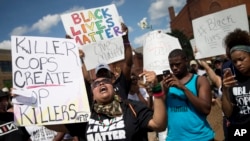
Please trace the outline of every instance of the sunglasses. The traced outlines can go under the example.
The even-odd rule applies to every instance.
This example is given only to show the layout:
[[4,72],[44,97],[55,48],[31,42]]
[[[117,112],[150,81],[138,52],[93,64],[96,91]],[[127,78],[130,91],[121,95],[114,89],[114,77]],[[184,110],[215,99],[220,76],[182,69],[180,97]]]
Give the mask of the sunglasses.
[[112,84],[112,83],[111,79],[107,78],[104,78],[104,79],[97,81],[97,80],[92,83],[91,85],[92,89],[96,88],[97,87],[101,85],[99,84]]

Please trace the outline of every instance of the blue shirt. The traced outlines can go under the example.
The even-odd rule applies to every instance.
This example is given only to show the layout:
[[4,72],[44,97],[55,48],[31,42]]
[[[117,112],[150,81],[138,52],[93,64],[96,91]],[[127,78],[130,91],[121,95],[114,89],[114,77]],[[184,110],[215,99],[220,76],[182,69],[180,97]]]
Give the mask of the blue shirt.
[[[203,114],[197,111],[193,105],[190,102],[183,91],[176,87],[170,87],[167,96],[166,103],[168,115],[168,130],[167,141],[208,141],[213,139],[214,137],[214,133],[212,129],[206,119],[206,115]],[[189,81],[185,84],[185,87],[189,89],[195,96],[198,96],[197,87],[197,85],[198,75],[194,74],[193,75]]]

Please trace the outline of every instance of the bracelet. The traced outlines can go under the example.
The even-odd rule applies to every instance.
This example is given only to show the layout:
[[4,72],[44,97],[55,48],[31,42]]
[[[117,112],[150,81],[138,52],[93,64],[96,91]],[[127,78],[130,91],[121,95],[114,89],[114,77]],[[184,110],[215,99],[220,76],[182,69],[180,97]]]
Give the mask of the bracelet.
[[153,87],[152,88],[152,92],[154,93],[158,93],[162,91],[162,89],[160,83],[159,83]]
[[160,97],[164,96],[164,92],[163,94],[162,89],[160,83],[159,83],[153,87],[152,88],[153,96],[156,97]]
[[127,43],[122,43],[125,45],[130,45],[130,42],[125,42]]
[[157,98],[160,97],[164,96],[164,93],[162,91],[158,93],[154,93],[153,96]]

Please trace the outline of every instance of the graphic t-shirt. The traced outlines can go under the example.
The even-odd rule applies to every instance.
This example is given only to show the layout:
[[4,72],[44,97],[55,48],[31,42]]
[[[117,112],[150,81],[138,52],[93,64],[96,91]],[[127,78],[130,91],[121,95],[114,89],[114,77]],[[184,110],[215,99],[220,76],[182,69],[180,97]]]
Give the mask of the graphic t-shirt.
[[237,140],[244,141],[248,141],[250,137],[250,80],[248,77],[248,80],[244,81],[238,81],[238,85],[237,85],[233,87],[229,90],[231,101],[234,105],[234,108],[232,113],[230,117],[229,118],[230,123],[227,129],[228,141],[233,141]]
[[88,124],[87,135],[87,139],[90,140],[94,141],[95,140],[122,140],[126,139],[125,126],[123,116],[116,117],[112,118],[104,117],[106,116],[96,114],[95,116],[96,116],[95,118],[91,118]]
[[153,111],[146,106],[146,105],[136,101],[130,101],[131,105],[133,106],[133,108],[137,114],[136,113],[136,117],[129,107],[127,103],[122,102],[121,104],[123,111],[123,115],[113,118],[100,114],[93,112],[89,121],[88,124],[84,123],[72,124],[66,124],[66,126],[72,135],[77,136],[82,140],[95,141],[147,141],[147,132],[150,131],[147,127],[149,121],[152,117],[153,113]]
[[19,127],[15,125],[13,121],[14,121],[14,114],[10,112],[3,112],[5,113],[0,113],[0,141],[26,141],[28,140],[30,136],[24,127]]
[[238,85],[235,86],[231,88],[229,92],[231,93],[231,100],[233,104],[234,102],[235,107],[232,115],[230,118],[231,123],[234,124],[241,124],[243,125],[247,123],[250,123],[250,79],[246,80],[248,81],[242,82],[238,82]]

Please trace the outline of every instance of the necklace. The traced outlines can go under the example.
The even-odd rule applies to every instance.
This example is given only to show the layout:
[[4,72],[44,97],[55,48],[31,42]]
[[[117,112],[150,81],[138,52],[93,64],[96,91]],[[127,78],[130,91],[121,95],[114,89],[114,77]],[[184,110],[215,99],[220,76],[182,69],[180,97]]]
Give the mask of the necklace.
[[104,120],[101,120],[101,118],[99,114],[97,114],[99,123],[104,127],[108,127],[114,123],[115,119],[115,117],[114,117],[110,120],[108,124],[106,124],[102,121]]

